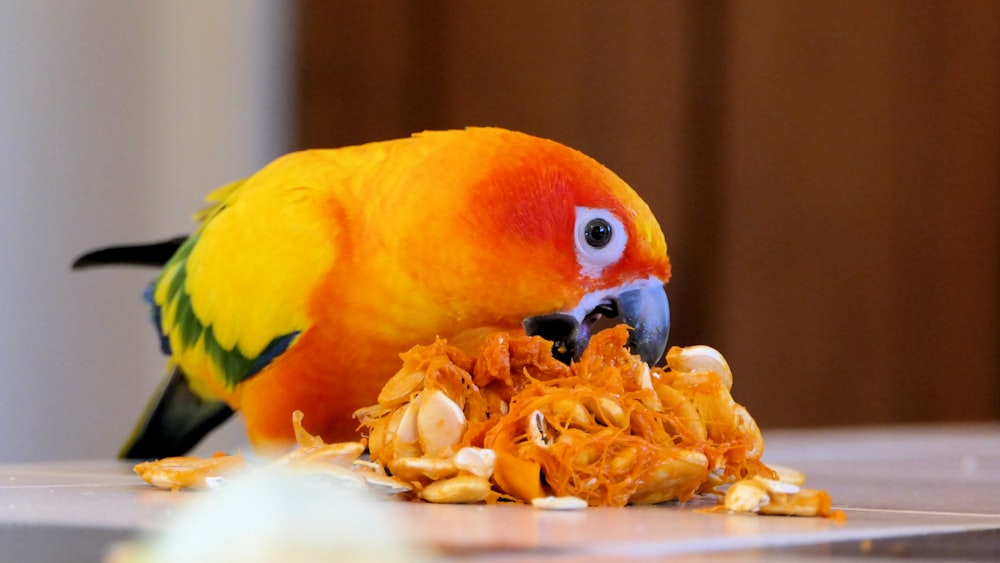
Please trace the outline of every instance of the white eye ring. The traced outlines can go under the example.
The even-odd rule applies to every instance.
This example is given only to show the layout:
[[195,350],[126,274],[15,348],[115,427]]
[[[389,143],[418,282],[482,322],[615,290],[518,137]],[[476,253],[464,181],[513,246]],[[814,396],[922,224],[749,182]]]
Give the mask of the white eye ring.
[[606,267],[620,260],[623,255],[628,238],[627,233],[622,223],[616,216],[606,209],[582,207],[576,207],[576,220],[574,229],[576,254],[583,274],[590,277],[598,277]]

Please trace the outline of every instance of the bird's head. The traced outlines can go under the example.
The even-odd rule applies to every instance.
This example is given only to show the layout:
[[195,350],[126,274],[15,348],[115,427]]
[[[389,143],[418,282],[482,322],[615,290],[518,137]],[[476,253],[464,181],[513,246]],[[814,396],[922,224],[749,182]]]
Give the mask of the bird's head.
[[666,243],[660,227],[647,204],[623,180],[595,160],[559,143],[501,129],[467,129],[453,154],[456,174],[473,178],[459,216],[465,225],[463,245],[468,264],[462,275],[478,287],[479,307],[509,324],[520,323],[528,334],[542,336],[555,342],[554,352],[565,361],[578,356],[587,345],[593,325],[603,317],[615,317],[632,327],[630,346],[647,363],[655,363],[663,356],[669,329],[669,308],[664,286],[672,273]]

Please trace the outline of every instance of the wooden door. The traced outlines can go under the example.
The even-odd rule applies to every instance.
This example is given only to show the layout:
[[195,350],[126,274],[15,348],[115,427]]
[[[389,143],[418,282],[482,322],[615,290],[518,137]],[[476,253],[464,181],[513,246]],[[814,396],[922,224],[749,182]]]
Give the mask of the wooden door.
[[668,288],[673,308],[672,343],[714,345],[726,355],[735,371],[737,396],[766,427],[998,418],[1000,407],[1000,2],[823,1],[633,2],[316,2],[300,3],[298,145],[336,146],[405,135],[418,130],[495,124],[555,139],[587,152],[617,172],[650,202],[666,233],[675,271]]

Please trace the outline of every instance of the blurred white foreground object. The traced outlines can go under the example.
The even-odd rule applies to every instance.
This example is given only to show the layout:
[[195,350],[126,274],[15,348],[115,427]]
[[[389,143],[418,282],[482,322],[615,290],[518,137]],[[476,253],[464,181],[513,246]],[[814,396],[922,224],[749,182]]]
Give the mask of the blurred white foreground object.
[[345,487],[321,474],[308,474],[275,468],[269,468],[233,478],[223,490],[193,494],[163,531],[139,543],[119,547],[109,556],[108,563],[155,563],[239,561],[245,563],[281,562],[349,562],[398,561],[417,562],[430,560],[429,554],[417,548],[406,534],[406,524],[395,520],[388,502]]

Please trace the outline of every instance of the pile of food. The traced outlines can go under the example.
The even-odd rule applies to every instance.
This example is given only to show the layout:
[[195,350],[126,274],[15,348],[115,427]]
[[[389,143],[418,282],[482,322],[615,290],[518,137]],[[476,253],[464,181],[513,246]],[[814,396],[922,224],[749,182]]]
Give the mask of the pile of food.
[[[556,508],[658,503],[670,500],[686,501],[696,494],[718,494],[727,510],[825,516],[832,514],[827,493],[801,489],[802,474],[775,471],[760,460],[765,444],[755,420],[731,397],[732,375],[722,355],[707,346],[670,349],[666,368],[651,367],[627,350],[628,329],[623,325],[595,334],[581,358],[569,366],[551,357],[551,343],[541,338],[498,333],[488,337],[475,358],[441,341],[404,352],[402,368],[383,387],[376,404],[356,411],[367,441],[328,445],[302,429],[301,412],[294,419],[299,447],[274,463],[333,472],[364,485],[384,486],[432,502],[476,502],[515,501]],[[213,468],[241,466],[242,458],[223,456],[214,458],[171,458],[136,466],[145,480],[162,487],[202,486],[217,473]],[[368,460],[360,459],[367,445]]]

